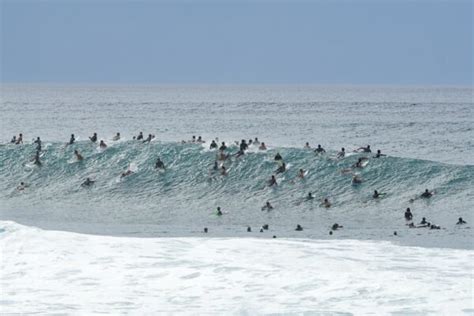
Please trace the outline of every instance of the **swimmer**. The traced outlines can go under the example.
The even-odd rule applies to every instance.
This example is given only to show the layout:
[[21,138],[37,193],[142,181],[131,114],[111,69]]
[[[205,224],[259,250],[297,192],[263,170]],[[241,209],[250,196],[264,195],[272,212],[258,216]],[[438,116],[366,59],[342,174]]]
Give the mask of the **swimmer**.
[[298,176],[300,179],[304,179],[305,177],[305,171],[303,169],[299,169]]
[[82,161],[84,159],[82,155],[80,154],[78,150],[74,150],[74,153],[78,161]]
[[421,223],[420,221],[420,225],[425,225],[429,223],[427,222],[425,217],[423,217]]
[[272,175],[270,180],[268,182],[270,187],[276,185],[278,185],[277,181],[274,175]]
[[318,146],[314,151],[315,153],[319,154],[324,153],[326,152],[324,148],[323,149],[319,143]]
[[117,134],[112,138],[113,141],[117,141],[120,140],[121,136],[119,132],[115,133]]
[[16,144],[16,135],[14,135],[11,140],[10,143],[15,144]]
[[41,137],[37,137],[37,138],[33,143],[37,144],[37,148],[36,149],[37,151],[41,151],[42,147],[42,142],[40,138]]
[[25,183],[23,182],[19,182],[21,183],[17,186],[17,190],[20,191],[26,190],[24,189],[26,188],[29,186]]
[[358,175],[353,175],[352,180],[352,184],[361,184],[363,181],[363,179]]
[[221,169],[221,173],[219,173],[223,176],[227,176],[228,174],[226,169],[225,166],[222,166]]
[[325,198],[321,204],[321,206],[322,206],[326,208],[330,208],[331,206],[331,204],[327,198]]
[[92,180],[88,177],[87,177],[85,181],[81,184],[81,186],[86,187],[90,186],[96,182]]
[[413,219],[413,214],[411,212],[410,208],[407,208],[405,213],[404,216],[407,221],[409,221]]
[[253,142],[255,145],[259,145],[260,143],[257,137],[256,136]]
[[16,140],[16,143],[14,144],[23,144],[23,136],[21,132]]
[[461,216],[458,220],[458,223],[457,221],[456,225],[460,225],[468,223],[466,221],[465,222]]
[[367,147],[360,147],[356,150],[359,151],[366,153],[371,153],[370,145],[367,145]]
[[297,226],[295,230],[296,231],[303,231],[303,229],[301,225],[297,224]]
[[139,132],[139,134],[136,138],[136,140],[143,140],[143,132]]
[[261,208],[261,212],[262,211],[266,210],[269,211],[273,209],[273,207],[268,200],[265,205]]
[[314,197],[310,191],[306,197],[306,200],[313,200],[314,198]]
[[311,147],[309,143],[310,142],[306,142],[304,148],[306,149],[310,149]]
[[337,154],[336,158],[344,158],[345,156],[345,148],[341,148],[341,151]]
[[343,226],[336,223],[332,225],[332,230],[334,231],[340,228],[343,228]]
[[107,148],[107,146],[103,140],[101,140],[99,146],[101,148]]
[[72,133],[68,144],[70,145],[74,144],[74,143],[76,139],[75,140],[75,135],[73,134]]
[[259,147],[259,150],[267,150],[267,148],[264,142],[262,142]]
[[222,216],[223,214],[223,212],[222,212],[220,207],[217,207],[216,214],[218,216]]
[[280,162],[278,161],[283,161],[283,159],[281,155],[279,154],[281,153],[277,153],[274,158],[275,161]]
[[216,140],[212,140],[211,144],[210,145],[210,149],[217,149],[218,146],[216,142],[214,141]]
[[220,147],[219,148],[220,151],[225,151],[227,148],[226,144],[224,143],[226,142],[222,142]]
[[277,173],[282,173],[286,171],[286,163],[284,162],[282,162],[281,166],[277,168],[276,173],[279,174]]
[[153,140],[153,135],[151,134],[149,134],[147,138],[144,140],[143,139],[143,143],[146,143],[149,142],[147,143],[151,142],[152,138]]
[[426,191],[421,194],[422,199],[423,198],[429,198],[433,196],[434,192],[435,191],[430,191],[427,189],[424,190]]
[[97,133],[93,133],[93,136],[89,137],[90,140],[95,143],[96,141],[97,143],[98,136],[97,138]]
[[159,158],[157,158],[155,165],[155,169],[161,169],[165,170],[166,169],[164,164],[162,160]]
[[379,158],[383,156],[387,156],[386,155],[381,153],[381,150],[377,150],[377,152],[375,156],[372,158]]

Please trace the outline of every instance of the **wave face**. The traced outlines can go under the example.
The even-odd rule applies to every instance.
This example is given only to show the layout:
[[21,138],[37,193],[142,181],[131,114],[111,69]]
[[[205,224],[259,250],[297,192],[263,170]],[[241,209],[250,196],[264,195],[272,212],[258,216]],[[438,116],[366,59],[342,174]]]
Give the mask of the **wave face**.
[[[344,232],[349,237],[370,238],[404,226],[403,214],[405,207],[411,207],[417,222],[423,215],[440,226],[453,227],[459,215],[471,222],[474,192],[474,166],[459,166],[421,160],[392,157],[372,158],[373,154],[353,154],[341,160],[332,159],[335,153],[317,157],[311,150],[288,148],[273,148],[263,153],[251,148],[247,154],[237,159],[233,157],[224,163],[229,172],[227,176],[210,173],[217,154],[200,145],[153,142],[149,144],[132,141],[117,142],[101,152],[92,142],[85,141],[67,147],[62,143],[43,143],[42,167],[36,167],[30,162],[35,150],[33,145],[5,145],[0,147],[0,209],[2,218],[27,223],[46,223],[57,228],[62,225],[82,231],[131,233],[138,224],[140,233],[155,235],[160,234],[185,235],[197,233],[206,225],[223,235],[240,233],[247,224],[256,228],[264,223],[287,235],[297,234],[293,230],[297,222],[307,228],[303,233],[307,236],[327,235],[328,227],[335,222],[346,225]],[[349,167],[362,156],[370,157],[368,166],[358,171],[365,182],[353,187],[350,175],[341,173],[342,169]],[[279,151],[289,167],[286,172],[277,176],[278,187],[269,188],[267,182],[278,166],[272,158]],[[417,199],[410,204],[409,200],[420,194],[426,188],[433,189],[437,193],[429,200]],[[168,169],[164,172],[157,171],[153,166],[157,157],[161,157]],[[375,201],[371,196],[374,189],[388,194],[382,199]],[[80,186],[87,176],[96,181],[89,189]],[[261,211],[260,207],[270,200],[275,208],[271,212]],[[333,204],[329,209],[321,207],[319,202],[327,196]],[[135,173],[124,178],[119,177],[131,164]],[[30,186],[20,193],[15,189],[22,180]],[[299,168],[309,171],[304,180],[296,177]],[[86,158],[79,163],[74,157],[75,148]],[[218,218],[214,213],[217,206],[221,206],[225,214]],[[307,201],[305,197],[308,192],[313,192],[315,200]],[[238,147],[231,147],[228,152],[235,153]]]

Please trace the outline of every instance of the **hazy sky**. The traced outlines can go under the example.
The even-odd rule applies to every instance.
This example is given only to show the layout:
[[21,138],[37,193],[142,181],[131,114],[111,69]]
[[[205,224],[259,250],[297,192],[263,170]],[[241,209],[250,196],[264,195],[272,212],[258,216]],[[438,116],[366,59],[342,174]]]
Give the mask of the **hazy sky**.
[[251,83],[379,84],[472,84],[473,58],[473,1],[386,1],[257,1],[78,1],[23,1],[1,0],[1,81],[6,82],[151,83]]

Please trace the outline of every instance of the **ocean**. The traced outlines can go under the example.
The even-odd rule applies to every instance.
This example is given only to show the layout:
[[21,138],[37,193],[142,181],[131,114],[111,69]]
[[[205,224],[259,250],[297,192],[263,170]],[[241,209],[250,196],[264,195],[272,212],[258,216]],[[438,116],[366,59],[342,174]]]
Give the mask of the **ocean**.
[[[334,86],[232,86],[2,85],[0,105],[0,244],[2,248],[1,313],[53,312],[79,314],[110,313],[217,313],[247,314],[290,313],[362,314],[371,311],[376,301],[380,314],[474,313],[472,301],[474,176],[474,112],[472,87]],[[213,169],[218,150],[208,148],[212,139],[227,143],[229,158],[217,163],[227,168],[225,177]],[[424,218],[441,229],[409,228],[403,215],[409,207],[416,225]],[[257,138],[269,147],[265,151],[252,144],[243,156],[236,157],[239,141]],[[274,156],[278,153],[284,158],[286,171],[278,174]],[[40,167],[33,163],[37,137],[41,137]],[[88,139],[95,131],[108,146],[104,150]],[[140,133],[156,135],[149,144],[132,138]],[[10,144],[11,137],[23,133],[23,144]],[[163,160],[167,170],[155,170],[156,158]],[[369,162],[362,168],[351,168],[361,157]],[[425,189],[435,192],[431,198],[419,198]],[[314,149],[320,143],[327,153],[316,155]],[[86,293],[105,288],[101,298]],[[89,187],[80,186],[87,177],[96,182]],[[363,179],[357,186],[351,182],[354,173]],[[59,303],[57,298],[72,291],[76,293]],[[271,176],[276,174],[277,186],[267,185]],[[356,151],[370,144],[372,154]],[[205,143],[191,142],[192,136],[201,136]],[[85,159],[78,162],[73,150],[78,150]],[[346,151],[345,158],[336,158],[342,146]],[[72,133],[76,138],[74,145],[66,145]],[[326,197],[332,203],[328,209],[321,204]],[[274,209],[261,211],[268,200]],[[374,189],[385,194],[374,200]],[[387,156],[374,158],[377,149]],[[468,224],[455,225],[461,216]],[[23,190],[16,189],[21,181],[27,185]],[[128,169],[134,172],[126,177],[120,176]],[[216,215],[216,207],[222,208],[223,216]],[[304,169],[304,178],[297,177],[300,169]],[[344,228],[331,230],[336,222]],[[117,131],[122,139],[112,140]],[[384,282],[397,285],[396,291]],[[29,304],[19,304],[26,297]],[[305,198],[311,192],[315,199]]]

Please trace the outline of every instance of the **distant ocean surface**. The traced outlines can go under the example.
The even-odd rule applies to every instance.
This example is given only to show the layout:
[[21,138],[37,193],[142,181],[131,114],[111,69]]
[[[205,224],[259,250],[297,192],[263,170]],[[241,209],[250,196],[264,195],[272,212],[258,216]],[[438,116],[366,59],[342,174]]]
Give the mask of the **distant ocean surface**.
[[[461,216],[471,225],[474,202],[474,124],[472,87],[311,86],[95,86],[5,85],[1,87],[0,162],[0,219],[46,228],[98,234],[137,236],[200,236],[205,226],[215,235],[224,237],[247,236],[246,227],[252,226],[257,237],[277,235],[282,237],[329,238],[328,232],[334,222],[345,227],[336,233],[338,238],[378,240],[393,240],[393,231],[402,231],[397,240],[410,245],[440,246],[472,249],[472,230],[454,225]],[[253,146],[245,156],[224,162],[230,173],[226,177],[210,172],[217,153],[209,150],[209,141],[217,137],[231,145],[238,140],[260,138],[270,149],[263,153]],[[403,215],[407,206],[411,208],[417,223],[424,217],[443,228],[439,231],[407,229]],[[351,176],[340,172],[355,163],[359,157],[369,157],[368,167],[357,171],[365,182],[358,186],[351,185]],[[279,151],[288,165],[288,171],[277,176],[278,188],[269,188],[267,182],[277,167],[273,158]],[[36,151],[32,142],[39,135],[43,141],[42,167],[35,167],[30,161]],[[372,154],[356,154],[351,151],[368,143],[374,152],[378,149],[388,156],[375,160]],[[87,139],[94,131],[110,146],[103,152]],[[328,152],[319,157],[303,147],[306,141],[313,147],[320,143]],[[131,139],[140,132],[157,135],[149,145]],[[155,171],[153,162],[160,156],[168,167],[165,173]],[[426,189],[435,190],[436,194],[430,200],[414,199]],[[25,145],[10,145],[8,140],[23,132]],[[193,135],[203,137],[205,144],[181,144],[182,140],[190,140]],[[121,180],[120,175],[131,163],[136,170],[134,174]],[[333,159],[342,146],[352,155],[340,160]],[[382,200],[372,200],[373,189],[388,193]],[[88,176],[97,182],[88,189],[79,186]],[[300,167],[309,172],[303,181],[295,177]],[[319,203],[326,197],[332,202],[331,209],[322,208]],[[76,163],[73,152],[77,148],[86,159]],[[275,207],[272,212],[260,211],[267,200]],[[64,146],[73,132],[78,140],[73,146]],[[30,186],[22,192],[15,190],[21,180]],[[123,139],[117,143],[111,140],[116,131],[121,133]],[[221,206],[225,214],[221,218],[215,215],[216,206]],[[259,227],[267,223],[271,229],[260,234]],[[314,201],[304,200],[309,191],[316,197]],[[305,227],[303,232],[293,231],[297,223]],[[238,152],[235,144],[228,153]]]

